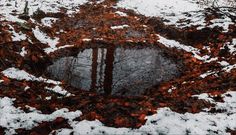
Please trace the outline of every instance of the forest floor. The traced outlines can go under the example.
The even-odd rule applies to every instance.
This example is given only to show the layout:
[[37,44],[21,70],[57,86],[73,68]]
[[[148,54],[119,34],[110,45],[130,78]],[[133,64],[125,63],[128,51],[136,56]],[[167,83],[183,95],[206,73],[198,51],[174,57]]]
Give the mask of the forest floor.
[[[235,3],[218,0],[217,7],[212,7],[211,3],[206,3],[194,0],[116,0],[72,0],[68,1],[58,0],[31,0],[27,3],[22,0],[0,0],[0,134],[120,134],[232,134],[236,134],[236,24],[236,12]],[[46,74],[46,69],[53,61],[62,57],[75,55],[83,49],[93,47],[99,44],[103,44],[107,46],[138,46],[153,45],[165,50],[168,55],[174,59],[183,63],[182,72],[180,76],[151,88],[143,94],[138,96],[119,96],[99,94],[93,91],[86,91],[73,87],[64,81],[55,80]]]

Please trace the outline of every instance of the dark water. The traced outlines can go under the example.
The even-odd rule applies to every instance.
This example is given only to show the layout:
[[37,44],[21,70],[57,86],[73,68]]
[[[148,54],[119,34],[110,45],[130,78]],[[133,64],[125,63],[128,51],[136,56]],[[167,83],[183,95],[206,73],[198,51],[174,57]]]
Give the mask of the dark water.
[[179,75],[180,73],[179,65],[171,59],[165,56],[164,55],[163,51],[158,48],[151,47],[139,48],[135,47],[131,48],[114,47],[113,46],[106,48],[96,48],[86,49],[78,53],[77,57],[67,57],[61,58],[55,61],[54,64],[48,67],[47,70],[54,79],[63,80],[75,87],[82,89],[89,90],[93,90],[102,93],[116,95],[139,95],[143,93],[146,89],[158,84],[163,81],[167,81]]

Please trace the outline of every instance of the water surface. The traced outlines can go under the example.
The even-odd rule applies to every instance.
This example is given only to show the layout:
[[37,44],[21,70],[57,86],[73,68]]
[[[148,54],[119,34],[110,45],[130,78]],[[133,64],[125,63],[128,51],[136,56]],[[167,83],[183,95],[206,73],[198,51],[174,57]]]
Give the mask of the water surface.
[[48,67],[47,70],[54,79],[63,80],[73,86],[81,89],[95,91],[102,93],[116,95],[139,95],[145,92],[146,89],[158,84],[164,81],[167,81],[178,76],[180,73],[179,65],[173,59],[168,57],[164,55],[164,51],[159,48],[155,47],[134,47],[130,48],[124,47],[117,47],[111,46],[106,48],[94,48],[86,49],[78,53],[77,57],[67,57],[61,58],[55,61],[54,64]]

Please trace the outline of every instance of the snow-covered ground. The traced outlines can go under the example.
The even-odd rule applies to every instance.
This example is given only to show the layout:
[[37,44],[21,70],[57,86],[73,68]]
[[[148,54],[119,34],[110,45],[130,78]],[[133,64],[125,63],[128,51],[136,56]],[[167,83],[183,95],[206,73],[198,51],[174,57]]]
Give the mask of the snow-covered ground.
[[[236,117],[236,92],[228,92],[223,95],[224,99],[224,103],[216,102],[206,94],[202,99],[206,99],[207,100],[211,99],[212,102],[216,104],[216,109],[227,110],[223,113],[214,113],[202,112],[194,114],[189,113],[181,114],[174,112],[170,109],[166,107],[167,108],[162,108],[158,110],[156,114],[146,117],[147,121],[145,125],[144,125],[138,129],[120,128],[116,128],[108,127],[104,126],[101,122],[97,121],[86,121],[86,120],[79,122],[74,121],[70,123],[73,129],[61,129],[55,132],[59,134],[67,134],[73,131],[76,134],[102,134],[100,133],[109,134],[167,134],[189,134],[193,135],[214,134],[227,134],[226,130],[228,128],[235,131],[236,125],[236,121],[235,123]],[[199,97],[203,97],[200,94]]]
[[[236,130],[236,124],[235,122],[236,118],[236,92],[230,91],[222,95],[224,102],[217,102],[209,95],[205,93],[198,95],[194,95],[194,97],[198,97],[200,99],[208,101],[216,105],[215,108],[220,110],[224,110],[226,112],[218,113],[213,113],[207,112],[211,109],[202,109],[205,111],[198,113],[194,114],[190,113],[181,114],[173,111],[167,107],[158,109],[156,114],[146,117],[147,120],[145,124],[138,129],[122,128],[116,128],[104,126],[101,122],[97,120],[93,121],[89,121],[85,120],[81,121],[74,121],[73,119],[80,116],[82,114],[79,110],[75,112],[69,112],[68,109],[61,109],[56,111],[51,114],[43,114],[39,111],[35,109],[27,113],[23,111],[19,108],[15,108],[13,105],[14,100],[7,97],[0,98],[0,126],[7,128],[6,134],[11,134],[15,133],[15,129],[23,128],[30,129],[38,125],[38,123],[45,121],[50,121],[54,120],[58,117],[62,117],[69,120],[69,123],[72,129],[60,129],[52,132],[61,135],[67,135],[73,132],[76,134],[138,134],[144,134],[148,133],[153,134],[200,134],[227,134],[226,129]],[[38,78],[22,70],[14,68],[10,68],[3,71],[2,72],[6,77],[18,80],[35,81],[42,81],[47,83],[51,83],[57,85],[53,88],[45,88],[54,92],[70,96],[71,94],[68,93],[59,86],[60,82],[58,82],[40,77]],[[4,83],[4,80],[0,81]]]
[[[131,9],[135,11],[140,14],[142,14],[146,16],[157,17],[161,17],[165,20],[165,24],[170,25],[174,25],[180,28],[188,27],[191,26],[195,26],[199,29],[205,28],[207,24],[206,21],[204,9],[209,7],[212,6],[213,0],[120,0],[117,5],[117,7],[129,9]],[[234,20],[226,16],[221,16],[221,18],[218,18],[211,20],[211,24],[206,27],[211,27],[219,26],[224,28],[224,31],[228,31],[228,27],[230,24],[234,24],[233,22]],[[226,0],[219,0],[216,4],[217,6],[222,7],[233,7],[235,6],[235,2],[229,2]],[[228,9],[226,8],[224,9],[219,9],[223,12]],[[235,13],[231,12],[227,13],[235,15]]]
[[210,62],[217,60],[217,58],[212,58],[208,55],[202,56],[200,56],[200,50],[191,46],[186,45],[182,44],[177,41],[168,39],[164,37],[160,36],[162,35],[157,35],[161,38],[157,41],[159,42],[166,46],[167,47],[171,48],[175,48],[183,50],[187,52],[189,52],[193,54],[193,58],[194,57],[197,59],[207,63]]
[[73,132],[76,134],[141,134],[193,134],[193,135],[200,134],[198,135],[207,134],[227,134],[226,129],[236,130],[236,124],[235,122],[236,118],[236,92],[228,92],[223,95],[224,102],[215,102],[208,94],[194,95],[200,99],[204,99],[213,103],[217,105],[214,108],[224,110],[226,111],[222,113],[218,113],[202,112],[194,114],[189,113],[181,114],[174,112],[170,109],[168,107],[159,109],[156,114],[146,117],[147,120],[145,124],[138,129],[105,127],[99,120],[91,121],[84,120],[82,121],[78,121],[72,120],[81,115],[81,111],[69,112],[67,108],[61,109],[56,111],[51,114],[43,114],[39,111],[31,107],[31,112],[26,113],[19,108],[15,108],[13,105],[14,99],[6,97],[0,98],[0,126],[7,128],[6,134],[14,134],[16,129],[23,128],[30,129],[38,125],[38,123],[45,121],[50,121],[54,120],[58,117],[62,117],[69,120],[69,124],[71,125],[72,129],[60,129],[52,132],[61,135],[68,135]]
[[81,115],[81,113],[80,111],[70,112],[65,108],[58,110],[49,115],[43,114],[35,109],[31,107],[28,108],[32,111],[27,113],[23,111],[19,108],[14,107],[13,105],[14,99],[13,99],[6,97],[2,97],[4,98],[0,98],[0,126],[3,127],[7,128],[8,129],[4,132],[8,135],[16,134],[15,129],[23,128],[26,129],[30,129],[38,125],[38,123],[40,123],[44,121],[50,121],[54,120],[58,117],[62,117],[66,119],[71,120]]
[[63,8],[67,9],[67,13],[70,14],[74,13],[79,11],[79,5],[81,5],[89,1],[87,0],[26,0],[0,0],[0,13],[3,17],[4,18],[0,18],[0,20],[6,20],[16,22],[24,22],[24,20],[20,19],[19,20],[19,15],[24,13],[25,6],[28,1],[28,7],[27,5],[28,11],[28,15],[30,16],[38,10],[41,10],[45,12],[46,13],[55,13],[60,12],[61,8]]
[[42,77],[40,77],[38,78],[33,75],[30,74],[23,70],[21,70],[14,68],[9,68],[1,72],[7,77],[13,79],[19,80],[34,81],[42,82],[50,84],[54,84],[56,86],[52,87],[54,88],[46,87],[46,89],[56,93],[60,94],[64,96],[69,96],[73,95],[59,86],[61,83],[61,82],[48,79],[46,79]]
[[[29,10],[28,11],[28,16],[32,16],[32,15],[40,10],[46,13],[56,13],[61,12],[61,9],[66,9],[66,14],[70,15],[74,13],[79,12],[79,6],[88,2],[88,0],[26,0],[28,1],[23,0],[0,0],[0,21],[6,21],[20,23],[20,25],[26,25],[24,24],[28,22],[25,20],[20,18],[21,15],[23,15],[25,9]],[[62,48],[71,47],[71,45],[69,45],[61,46],[57,48],[56,46],[59,42],[58,41],[59,39],[55,37],[53,39],[48,36],[44,33],[37,27],[36,28],[32,30],[35,36],[40,42],[48,45],[49,47],[44,50],[46,53],[50,53]],[[20,41],[28,39],[30,42],[30,38],[27,38],[27,36],[21,32],[16,32],[14,28],[10,25],[9,24],[10,31],[8,32],[12,33],[12,41]],[[36,23],[37,25],[50,27],[54,23],[59,19],[51,17],[50,17],[46,17],[42,19],[41,18],[41,23],[37,23],[34,19],[30,18],[32,22]],[[28,52],[25,50],[23,51],[25,52],[20,55],[23,55]],[[28,2],[28,6],[26,7],[27,3]]]
[[222,49],[227,46],[227,48],[228,48],[230,53],[234,55],[236,54],[236,38],[235,38],[231,41],[233,42],[229,42],[225,43],[225,44],[222,48]]

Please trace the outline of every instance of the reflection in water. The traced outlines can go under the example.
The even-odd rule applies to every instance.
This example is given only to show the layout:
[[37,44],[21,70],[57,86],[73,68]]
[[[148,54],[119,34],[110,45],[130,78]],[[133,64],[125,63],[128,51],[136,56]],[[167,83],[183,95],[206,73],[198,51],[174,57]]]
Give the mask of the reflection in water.
[[52,77],[60,80],[64,80],[68,83],[75,87],[87,90],[92,90],[96,91],[100,93],[122,95],[138,95],[143,93],[145,89],[149,88],[163,81],[169,80],[179,75],[180,71],[177,64],[170,59],[163,55],[163,51],[158,48],[153,48],[149,47],[143,48],[124,48],[120,47],[116,48],[112,46],[105,48],[98,48],[86,49],[78,53],[77,57],[65,57],[55,61],[53,65],[49,66],[47,70],[51,75]]

